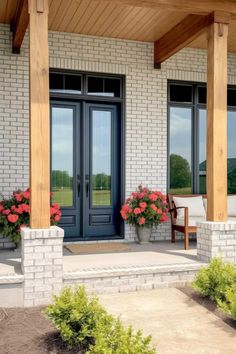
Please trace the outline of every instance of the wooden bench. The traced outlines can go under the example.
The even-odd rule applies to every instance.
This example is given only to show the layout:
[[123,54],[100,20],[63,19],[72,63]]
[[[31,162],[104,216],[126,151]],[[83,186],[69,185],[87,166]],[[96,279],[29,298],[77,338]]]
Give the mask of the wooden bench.
[[[177,231],[184,234],[184,247],[186,251],[189,247],[189,234],[198,232],[197,231],[197,227],[195,226],[190,226],[188,225],[189,221],[188,214],[188,207],[176,207],[173,198],[176,197],[182,197],[184,198],[201,196],[206,199],[206,195],[198,194],[177,195],[169,194],[168,193],[169,212],[170,210],[171,218],[171,242],[174,243],[176,239],[176,233]],[[178,209],[184,209],[184,221],[183,225],[177,225],[176,223],[177,213]]]

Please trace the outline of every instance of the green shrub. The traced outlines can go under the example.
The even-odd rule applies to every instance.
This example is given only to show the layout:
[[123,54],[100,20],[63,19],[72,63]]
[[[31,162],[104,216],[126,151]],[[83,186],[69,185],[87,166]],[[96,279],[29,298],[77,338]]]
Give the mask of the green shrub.
[[196,276],[194,281],[192,285],[195,290],[203,296],[208,297],[218,303],[226,300],[226,294],[227,290],[233,286],[236,282],[236,266],[232,264],[228,263],[224,263],[220,258],[214,258],[208,266],[201,269]]
[[70,347],[78,347],[79,350],[86,350],[86,354],[155,354],[155,350],[150,346],[151,336],[143,337],[141,330],[135,333],[131,327],[125,328],[119,320],[108,314],[106,310],[99,304],[97,297],[87,295],[84,287],[78,287],[73,291],[69,288],[64,289],[59,296],[54,296],[54,303],[48,306],[45,312],[54,325],[59,331],[61,338]]
[[235,321],[236,319],[236,284],[234,285],[226,291],[225,297],[225,301],[218,301],[218,304],[221,309],[226,313],[230,315]]

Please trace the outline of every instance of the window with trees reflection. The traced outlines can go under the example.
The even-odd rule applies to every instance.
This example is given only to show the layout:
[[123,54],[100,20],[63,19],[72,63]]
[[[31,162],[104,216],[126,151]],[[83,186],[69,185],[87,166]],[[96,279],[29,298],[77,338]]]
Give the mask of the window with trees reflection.
[[[206,85],[201,84],[178,82],[170,82],[168,86],[168,103],[169,125],[169,192],[175,194],[206,193]],[[227,143],[228,149],[227,153],[228,181],[228,194],[236,193],[236,87],[228,87],[228,113],[227,130],[228,134]]]

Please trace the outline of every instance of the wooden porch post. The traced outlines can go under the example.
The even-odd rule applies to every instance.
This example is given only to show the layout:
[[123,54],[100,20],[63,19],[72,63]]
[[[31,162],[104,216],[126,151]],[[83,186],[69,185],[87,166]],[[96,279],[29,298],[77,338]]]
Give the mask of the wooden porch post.
[[30,98],[30,188],[31,192],[30,215],[30,228],[50,228],[50,135],[49,108],[49,77],[48,32],[48,0],[28,0],[29,12],[29,48]]
[[227,48],[228,24],[215,22],[209,26],[208,39],[208,66],[207,89],[207,194],[208,198],[207,217],[208,221],[227,221]]

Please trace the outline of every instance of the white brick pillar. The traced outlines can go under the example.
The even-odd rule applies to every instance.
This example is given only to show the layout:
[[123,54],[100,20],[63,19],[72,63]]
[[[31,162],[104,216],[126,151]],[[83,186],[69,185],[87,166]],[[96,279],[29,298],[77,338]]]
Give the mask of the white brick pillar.
[[25,307],[42,305],[50,302],[52,294],[61,290],[63,281],[63,244],[64,230],[53,225],[50,229],[38,229],[22,228],[21,236],[22,242],[21,252],[22,256],[22,270],[24,277],[24,293],[23,295]]
[[236,222],[229,221],[227,222],[201,222],[198,224],[197,235],[197,256],[200,261],[209,262],[212,258],[217,257],[221,257],[225,261],[236,263]]

